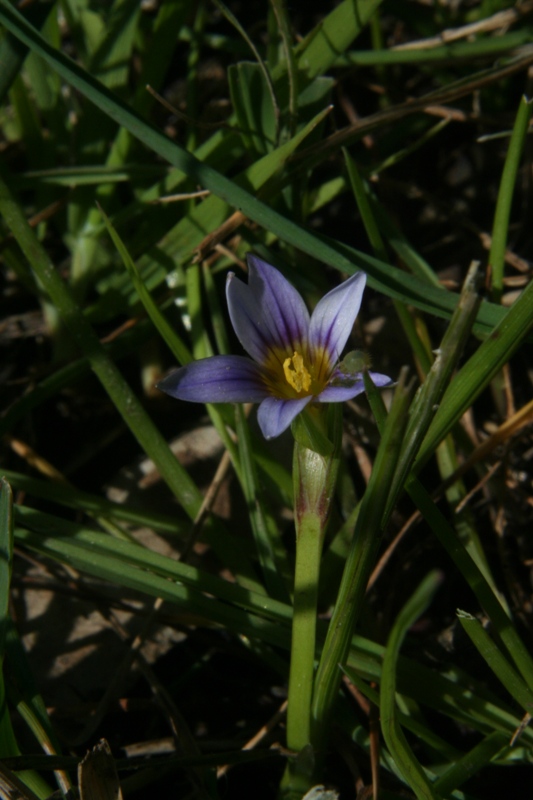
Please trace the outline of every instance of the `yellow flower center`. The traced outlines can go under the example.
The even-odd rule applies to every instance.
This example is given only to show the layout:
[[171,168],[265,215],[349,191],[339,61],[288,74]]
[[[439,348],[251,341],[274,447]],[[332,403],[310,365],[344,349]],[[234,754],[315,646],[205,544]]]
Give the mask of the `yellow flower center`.
[[311,384],[311,376],[304,364],[303,358],[296,350],[292,357],[287,357],[283,363],[284,376],[287,382],[297,393],[309,391]]

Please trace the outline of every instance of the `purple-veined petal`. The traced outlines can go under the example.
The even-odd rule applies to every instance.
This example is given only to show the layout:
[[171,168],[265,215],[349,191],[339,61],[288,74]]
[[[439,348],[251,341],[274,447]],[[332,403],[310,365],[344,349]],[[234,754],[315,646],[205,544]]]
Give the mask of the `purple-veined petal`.
[[233,327],[242,345],[252,358],[259,363],[263,362],[269,350],[274,348],[284,351],[296,350],[308,338],[309,314],[302,298],[295,288],[287,281],[279,271],[256,256],[249,254],[247,259],[249,267],[248,285],[235,278],[233,273],[229,273],[226,291],[229,312]]
[[275,438],[285,431],[290,425],[293,420],[305,407],[313,398],[310,395],[303,398],[286,400],[270,397],[262,401],[258,410],[258,421],[262,432],[266,439]]
[[229,315],[236,334],[243,348],[256,362],[262,363],[265,359],[267,353],[274,343],[269,329],[265,324],[257,302],[249,290],[248,286],[238,279],[235,274],[230,272],[227,277],[226,288],[226,293]]
[[263,260],[253,254],[249,254],[247,260],[249,271],[249,286],[254,295],[258,300],[273,331],[279,333],[280,339],[280,344],[292,346],[304,342],[307,338],[310,318],[308,310],[302,297],[292,284],[286,280],[282,273]]
[[367,276],[362,272],[358,272],[339,286],[332,290],[319,301],[312,314],[309,329],[309,340],[311,348],[317,353],[324,352],[329,353],[330,363],[334,364],[339,359],[350,334],[359,311]]
[[246,357],[229,355],[219,355],[193,362],[175,371],[158,383],[157,388],[177,399],[193,402],[204,403],[237,402],[260,402],[270,394],[262,381],[260,370],[257,365]]
[[[361,375],[359,374],[346,379],[353,381],[352,385],[328,385],[320,394],[316,399],[320,402],[343,402],[352,399],[358,395],[365,391],[364,383]],[[392,379],[388,376],[370,371],[369,374],[375,385],[379,388],[393,384]]]

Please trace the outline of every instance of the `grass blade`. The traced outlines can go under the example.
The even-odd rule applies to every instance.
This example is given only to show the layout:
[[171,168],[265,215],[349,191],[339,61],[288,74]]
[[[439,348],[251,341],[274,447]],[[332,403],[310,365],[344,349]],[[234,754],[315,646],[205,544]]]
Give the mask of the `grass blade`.
[[4,678],[4,663],[6,648],[6,640],[9,623],[9,601],[13,552],[13,505],[11,488],[5,478],[0,478],[0,485],[0,757],[20,754],[12,726],[8,706],[6,700],[6,688]]
[[489,264],[491,268],[491,289],[492,299],[497,303],[501,302],[503,287],[503,276],[509,224],[512,202],[515,190],[519,164],[529,127],[529,123],[533,109],[533,101],[522,97],[516,118],[505,162],[499,190],[492,230],[492,239],[489,257]]
[[533,714],[533,693],[526,685],[519,675],[509,663],[506,657],[491,638],[479,620],[467,612],[458,610],[457,616],[461,625],[481,655],[509,693],[523,708],[529,714]]
[[196,593],[206,592],[224,603],[247,609],[279,623],[290,624],[291,607],[265,595],[255,593],[184,563],[170,559],[136,543],[117,539],[106,534],[19,505],[16,509],[17,524],[33,532],[33,536],[18,530],[17,534],[34,545],[37,541],[53,558],[77,558],[78,563],[85,561],[84,571],[94,574],[95,563],[91,556],[98,554],[101,563],[105,564],[106,558],[141,569],[151,570],[154,575],[189,588]]
[[[9,602],[13,553],[13,511],[12,492],[9,483],[2,477],[0,481],[0,758],[8,756],[18,756],[20,752],[11,722],[9,706],[6,697],[8,693],[5,680],[5,662],[9,647],[8,641],[11,624],[9,613]],[[32,770],[26,770],[16,776],[17,786],[27,792],[29,796],[43,800],[50,794],[50,789],[37,773]],[[0,780],[0,792],[2,779],[7,779],[5,775]]]
[[487,340],[482,343],[476,352],[461,369],[451,382],[444,395],[421,446],[413,468],[418,471],[431,455],[438,444],[446,435],[488,384],[492,378],[510,358],[524,340],[533,324],[533,281],[525,289]]
[[403,640],[408,630],[429,605],[440,583],[440,574],[435,570],[426,577],[400,612],[390,633],[385,651],[380,692],[381,727],[386,744],[396,763],[408,784],[420,800],[436,800],[438,795],[429,782],[420,764],[414,755],[404,735],[399,722],[396,705],[396,671],[399,652]]
[[148,315],[161,336],[180,365],[184,365],[193,360],[191,353],[174,330],[167,321],[154,301],[126,247],[103,209],[99,206],[100,212],[110,236],[127,270],[136,291]]
[[495,731],[487,736],[478,744],[461,758],[456,760],[452,765],[435,783],[435,787],[444,797],[477,773],[508,745],[509,737],[499,731]]
[[344,664],[350,643],[351,636],[360,612],[368,578],[381,537],[383,512],[393,477],[403,438],[405,428],[410,390],[400,378],[394,397],[392,406],[384,427],[382,438],[370,480],[362,502],[355,528],[352,546],[346,563],[333,614],[328,627],[328,634],[322,652],[316,677],[313,704],[314,723],[319,731],[324,732],[325,722],[328,718],[336,698],[341,677],[339,664]]
[[525,647],[500,600],[495,594],[482,572],[459,540],[455,532],[418,480],[414,479],[409,481],[408,492],[440,541],[454,561],[494,625],[495,629],[529,688],[533,690],[533,659]]
[[11,488],[4,476],[0,480],[0,660],[4,658],[6,633],[9,616],[9,597],[13,552],[13,529],[12,506],[12,493]]
[[[370,285],[389,296],[399,299],[440,316],[449,317],[457,302],[456,296],[444,290],[431,287],[419,280],[356,250],[337,243],[328,244],[326,239],[311,233],[285,217],[238,185],[172,142],[142,119],[133,111],[64,54],[49,46],[15,9],[10,6],[7,0],[0,0],[0,21],[15,35],[41,56],[63,77],[112,119],[129,130],[133,135],[160,156],[232,206],[239,208],[250,218],[285,241],[340,271],[353,274],[358,268],[368,272]],[[313,75],[320,62],[311,60],[312,53],[320,40],[321,64],[326,54],[332,57],[331,46],[322,39],[325,28],[325,22],[315,37],[305,41],[302,46],[300,60]],[[488,304],[481,307],[478,321],[488,331],[502,318],[501,309]],[[330,16],[342,9],[348,12],[357,20],[351,1],[345,0]],[[377,5],[376,1],[363,3],[363,11],[371,13]],[[334,28],[340,27],[337,21]]]
[[201,494],[187,473],[181,466],[133,392],[107,354],[66,285],[50,261],[46,252],[37,239],[4,182],[0,177],[0,210],[36,274],[39,281],[58,310],[77,344],[88,358],[94,371],[113,401],[117,409],[141,446],[157,465],[163,477],[188,514],[194,519],[203,500]]
[[472,264],[464,282],[458,305],[444,336],[432,366],[422,386],[419,388],[409,411],[409,418],[403,446],[394,480],[394,489],[389,498],[385,514],[389,515],[411,469],[421,443],[431,424],[453,373],[472,328],[480,301],[477,289],[478,280],[477,273],[478,264]]

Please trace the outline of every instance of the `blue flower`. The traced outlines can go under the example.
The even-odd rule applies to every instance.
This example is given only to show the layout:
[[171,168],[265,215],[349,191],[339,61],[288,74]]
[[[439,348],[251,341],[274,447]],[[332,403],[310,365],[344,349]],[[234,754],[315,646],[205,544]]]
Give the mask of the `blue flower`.
[[[249,270],[248,285],[242,282],[232,273],[228,274],[226,290],[229,313],[233,327],[243,347],[251,358],[234,355],[219,355],[193,362],[175,371],[158,384],[159,389],[180,400],[205,403],[230,402],[259,402],[258,421],[263,434],[268,439],[278,436],[289,427],[294,418],[310,403],[342,402],[353,398],[364,391],[362,372],[338,362],[359,311],[367,275],[359,272],[324,296],[310,315],[300,294],[276,269],[255,255],[249,254],[247,258]],[[370,371],[373,382],[380,387],[393,383],[389,377]]]

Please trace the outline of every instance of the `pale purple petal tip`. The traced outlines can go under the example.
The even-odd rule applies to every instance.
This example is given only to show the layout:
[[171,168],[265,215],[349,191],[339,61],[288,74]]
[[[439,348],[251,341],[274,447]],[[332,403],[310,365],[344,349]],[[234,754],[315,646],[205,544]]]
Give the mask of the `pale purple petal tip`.
[[369,375],[376,387],[380,388],[388,386],[391,386],[396,382],[388,376],[378,373],[369,370]]
[[260,370],[255,363],[242,356],[220,355],[193,362],[173,372],[158,384],[157,388],[175,398],[186,401],[202,403],[243,402],[260,402],[269,394],[261,378]]
[[[353,398],[365,391],[364,383],[361,375],[354,375],[352,385],[329,385],[323,390],[317,398],[318,402],[344,402]],[[392,379],[388,376],[372,372],[368,372],[375,385],[380,388],[394,384]]]
[[352,399],[363,392],[365,388],[362,379],[354,381],[350,386],[327,386],[320,394],[317,398],[318,401],[324,403],[334,403],[343,402]]
[[316,306],[311,318],[309,330],[309,338],[311,345],[317,351],[326,350],[333,364],[338,360],[345,346],[360,308],[363,293],[366,281],[366,275],[362,272],[358,272],[347,280],[324,296]]
[[275,438],[285,431],[290,425],[293,420],[305,407],[313,398],[310,395],[304,398],[296,399],[284,400],[272,397],[268,397],[261,402],[258,411],[258,422],[262,432],[266,439]]
[[309,315],[303,299],[297,291],[283,276],[279,271],[256,256],[249,254],[247,258],[249,269],[248,285],[237,279],[233,273],[229,273],[226,289],[228,308],[232,324],[241,344],[253,359],[261,363],[270,349],[295,350],[308,338]]

